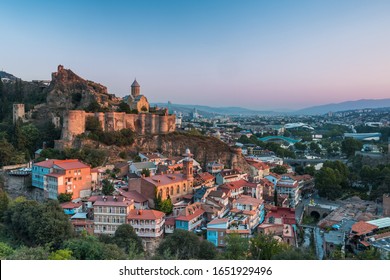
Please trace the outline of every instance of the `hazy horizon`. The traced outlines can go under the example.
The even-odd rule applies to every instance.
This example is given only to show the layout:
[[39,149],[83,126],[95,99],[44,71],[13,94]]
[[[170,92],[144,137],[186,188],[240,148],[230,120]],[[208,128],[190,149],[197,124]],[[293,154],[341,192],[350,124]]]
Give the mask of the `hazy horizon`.
[[0,11],[0,22],[3,27],[2,42],[0,49],[0,68],[24,80],[49,79],[59,63],[86,79],[98,82],[108,87],[109,92],[121,96],[129,94],[132,81],[136,76],[141,86],[141,92],[153,103],[170,101],[176,104],[193,104],[217,107],[240,107],[259,110],[294,110],[312,106],[362,99],[380,99],[390,97],[390,52],[390,2],[386,1],[301,1],[120,1],[116,2],[90,1],[79,3],[75,1],[48,2],[44,1],[3,1]]

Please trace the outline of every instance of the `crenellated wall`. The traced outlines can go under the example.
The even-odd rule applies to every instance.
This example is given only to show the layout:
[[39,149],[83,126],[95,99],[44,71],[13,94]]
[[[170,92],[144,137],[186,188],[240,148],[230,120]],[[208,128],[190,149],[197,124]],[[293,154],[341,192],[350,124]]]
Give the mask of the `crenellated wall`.
[[141,135],[164,134],[175,131],[176,127],[176,115],[141,114],[127,114],[123,112],[89,113],[81,110],[69,110],[64,117],[61,140],[66,141],[72,141],[76,136],[85,132],[85,124],[87,117],[95,117],[99,120],[103,130],[106,131],[115,131],[127,128],[132,130]]

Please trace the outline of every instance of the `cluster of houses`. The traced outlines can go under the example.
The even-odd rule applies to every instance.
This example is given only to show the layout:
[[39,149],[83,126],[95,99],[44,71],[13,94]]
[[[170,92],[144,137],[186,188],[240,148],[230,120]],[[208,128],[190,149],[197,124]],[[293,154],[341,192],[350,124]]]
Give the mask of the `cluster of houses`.
[[[249,237],[258,232],[274,234],[275,238],[290,245],[297,246],[295,207],[299,201],[302,187],[313,184],[313,179],[309,176],[297,176],[292,173],[278,175],[270,171],[270,164],[253,158],[246,159],[250,167],[250,172],[246,173],[236,169],[227,169],[219,162],[208,162],[205,172],[188,149],[182,157],[167,158],[159,153],[139,153],[140,161],[118,165],[119,174],[127,174],[127,185],[118,187],[112,196],[96,195],[96,191],[105,173],[100,169],[92,169],[87,165],[78,160],[48,160],[34,164],[32,169],[33,185],[46,191],[48,198],[55,199],[61,193],[73,193],[72,202],[63,203],[62,207],[77,231],[85,230],[91,234],[113,234],[120,225],[126,223],[132,225],[138,236],[142,238],[145,244],[158,242],[161,238],[177,229],[191,231],[203,236],[217,247],[226,247],[225,239],[227,235],[235,233],[243,237]],[[157,201],[164,202],[168,200],[172,205],[172,211],[169,215],[157,210]],[[149,174],[145,175],[146,168]]]

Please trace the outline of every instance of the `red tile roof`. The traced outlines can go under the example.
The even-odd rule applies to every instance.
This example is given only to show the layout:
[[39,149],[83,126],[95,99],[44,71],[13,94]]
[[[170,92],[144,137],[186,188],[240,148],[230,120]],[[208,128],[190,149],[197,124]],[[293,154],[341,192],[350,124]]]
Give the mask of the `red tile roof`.
[[141,194],[137,191],[136,190],[124,191],[119,190],[120,195],[125,197],[131,200],[134,200],[134,202],[141,203],[149,200],[145,197],[145,196]]
[[373,230],[379,228],[376,226],[363,221],[360,221],[352,225],[352,232],[357,235],[359,236],[362,235],[372,232]]
[[73,209],[78,208],[82,206],[82,202],[76,202],[78,203],[70,202],[64,202],[66,203],[61,203],[60,206],[64,209]]
[[[96,206],[113,206],[113,207],[117,206],[122,207],[126,207],[134,203],[134,201],[126,199],[125,197],[115,196],[117,197],[111,196],[97,196],[95,201],[93,205]],[[90,200],[92,197],[89,200],[89,201],[93,201],[94,200]]]
[[146,220],[157,220],[162,218],[166,215],[163,212],[155,210],[139,210],[133,209],[135,210],[130,210],[129,215],[128,213],[127,219]]
[[256,183],[252,183],[245,181],[247,180],[241,179],[236,181],[227,183],[221,185],[220,188],[225,188],[231,190],[238,189],[244,187],[257,187],[257,185]]
[[189,221],[195,218],[204,214],[206,212],[202,209],[197,209],[196,211],[189,215],[185,216],[180,216],[176,217],[176,220],[183,221]]
[[273,206],[268,212],[265,220],[267,220],[271,217],[278,218],[282,219],[282,223],[285,224],[289,224],[291,225],[296,223],[295,218],[295,209],[292,208],[278,207]]
[[214,180],[215,178],[214,176],[207,172],[203,172],[203,173],[196,174],[198,175],[195,177],[199,177],[201,180],[206,181]]
[[174,226],[175,224],[175,217],[169,217],[171,218],[167,218],[165,221],[165,225],[167,225]]
[[161,186],[184,181],[187,181],[187,179],[184,174],[160,174],[162,175],[157,175],[149,177],[142,178],[142,180],[145,180],[152,184],[156,186]]
[[41,161],[43,162],[34,163],[34,166],[37,166],[47,168],[52,168],[54,163],[54,161],[58,161],[55,159],[48,159],[50,160]]
[[228,223],[229,219],[225,218],[220,218],[222,219],[215,219],[209,222],[208,225],[211,225],[224,223]]
[[54,164],[60,168],[63,169],[67,170],[76,169],[90,168],[90,166],[85,164],[80,161],[76,159],[71,159],[67,160],[55,161]]

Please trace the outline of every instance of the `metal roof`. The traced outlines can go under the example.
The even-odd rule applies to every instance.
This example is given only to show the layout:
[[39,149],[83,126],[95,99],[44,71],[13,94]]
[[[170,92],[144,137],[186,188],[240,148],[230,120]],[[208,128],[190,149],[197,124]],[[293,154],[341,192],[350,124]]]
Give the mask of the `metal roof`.
[[384,218],[368,221],[367,223],[377,226],[379,229],[383,228],[390,227],[390,217],[386,217]]

